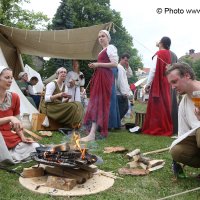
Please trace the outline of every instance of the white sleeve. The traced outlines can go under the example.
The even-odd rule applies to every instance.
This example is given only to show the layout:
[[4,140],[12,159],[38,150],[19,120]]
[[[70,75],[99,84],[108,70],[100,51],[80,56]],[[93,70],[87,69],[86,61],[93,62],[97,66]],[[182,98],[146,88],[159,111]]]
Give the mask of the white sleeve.
[[[80,86],[84,86],[85,84],[85,78],[81,79],[80,80],[80,76],[79,78],[79,82]],[[81,75],[84,75],[81,71],[79,76]]]
[[50,96],[51,97],[52,96],[54,91],[55,91],[56,87],[54,82],[51,82],[47,84],[46,87],[45,98],[45,102],[51,102]]
[[131,78],[133,75],[133,74],[132,70],[130,66],[129,65],[127,70],[126,68],[126,72],[127,78]]
[[30,95],[35,95],[35,93],[33,89],[33,86],[32,85],[28,85],[28,91]]
[[185,111],[184,107],[185,103],[185,97],[184,95],[180,103],[178,111],[178,135],[179,137],[185,133],[189,130],[190,130],[190,128],[187,122],[185,115]]
[[118,69],[117,84],[117,94],[120,95],[118,94],[123,95],[129,95],[130,91],[130,88],[127,80],[126,73],[126,72],[122,66],[118,65]]
[[157,54],[155,57],[154,55],[153,61],[153,65],[151,67],[147,81],[147,85],[151,85],[152,82],[154,78],[156,69],[157,58]]
[[118,64],[119,57],[118,56],[117,48],[113,45],[109,45],[107,48],[107,54],[111,62],[115,62],[114,63]]

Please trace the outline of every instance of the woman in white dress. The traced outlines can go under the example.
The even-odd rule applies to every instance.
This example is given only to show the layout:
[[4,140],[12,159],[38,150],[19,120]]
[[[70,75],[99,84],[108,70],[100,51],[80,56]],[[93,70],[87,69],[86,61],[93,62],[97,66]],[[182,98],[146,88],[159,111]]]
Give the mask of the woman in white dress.
[[72,97],[70,100],[71,102],[76,101],[81,102],[80,87],[83,86],[84,86],[85,82],[84,74],[80,71],[79,67],[79,63],[78,60],[73,60],[72,63],[73,67],[73,71],[68,72],[66,80],[67,85],[68,89],[68,94],[73,96]]

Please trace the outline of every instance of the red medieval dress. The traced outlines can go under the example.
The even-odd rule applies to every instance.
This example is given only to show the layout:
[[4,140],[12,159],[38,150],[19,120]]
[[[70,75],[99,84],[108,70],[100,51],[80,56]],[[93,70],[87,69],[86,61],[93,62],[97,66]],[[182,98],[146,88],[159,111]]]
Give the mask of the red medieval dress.
[[[92,76],[90,87],[90,97],[86,113],[84,119],[84,124],[89,130],[91,127],[92,122],[95,122],[100,130],[101,135],[107,137],[108,133],[109,113],[112,88],[112,84],[114,80],[114,77],[111,69],[102,67],[95,68],[95,72],[93,78]],[[107,54],[107,48],[103,49],[98,56],[98,62],[103,63],[110,63],[110,60]]]
[[[3,137],[5,142],[8,149],[11,149],[15,147],[22,141],[20,137],[15,133],[14,134],[11,130],[11,127],[9,123],[1,125],[0,126],[0,133],[1,133]],[[19,96],[15,93],[11,93],[12,97],[11,98],[11,106],[5,110],[1,110],[0,108],[0,118],[11,116],[16,116],[20,114],[20,103]]]
[[151,87],[147,109],[147,110],[144,123],[142,128],[142,132],[145,134],[154,135],[167,136],[171,136],[173,131],[172,121],[171,116],[171,104],[170,89],[170,85],[165,75],[166,67],[166,65],[171,63],[170,51],[168,50],[161,50],[156,53],[157,57],[156,69],[154,78]]

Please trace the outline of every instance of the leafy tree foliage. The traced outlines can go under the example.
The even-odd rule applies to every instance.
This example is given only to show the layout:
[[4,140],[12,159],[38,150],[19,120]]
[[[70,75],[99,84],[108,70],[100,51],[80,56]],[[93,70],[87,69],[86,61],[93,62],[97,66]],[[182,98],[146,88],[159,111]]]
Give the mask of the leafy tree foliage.
[[200,80],[200,59],[194,61],[190,56],[191,55],[187,55],[183,57],[179,60],[187,63],[188,63],[193,69],[195,73],[197,80]]
[[[30,1],[28,0],[0,0],[0,23],[4,25],[25,29],[31,29],[29,30],[38,29],[42,29],[40,28],[46,29],[46,24],[48,20],[49,20],[47,16],[40,12],[35,12],[27,10],[24,10],[22,7],[24,3],[30,3]],[[22,57],[24,64],[27,64],[33,68],[34,68],[34,63],[33,65],[32,57],[28,55],[22,55]]]
[[31,1],[27,0],[0,0],[0,23],[6,25],[14,27],[30,29],[37,29],[37,28],[39,24],[41,29],[41,27],[45,27],[45,23],[49,20],[48,17],[40,12],[36,12],[36,13],[32,11],[22,9],[23,3],[28,3]]
[[[137,51],[133,46],[132,37],[128,33],[125,28],[122,24],[122,19],[119,12],[114,11],[110,7],[110,0],[62,0],[60,5],[52,21],[52,25],[49,26],[49,29],[53,29],[60,30],[68,28],[69,29],[73,28],[86,27],[103,23],[112,22],[115,24],[114,27],[116,29],[116,33],[112,27],[110,31],[112,39],[111,43],[115,45],[118,50],[118,54],[121,55],[126,52],[130,54],[131,58],[130,61],[130,65],[135,73],[138,68],[143,66],[140,58]],[[87,68],[87,64],[92,61],[81,61],[81,71],[85,74],[86,80],[86,84],[91,77],[93,71]],[[49,62],[48,70],[50,74],[53,71],[55,71],[55,66],[59,68],[58,60],[54,60],[54,62]],[[131,80],[133,81],[137,78],[135,77]],[[68,66],[70,69],[71,65]]]

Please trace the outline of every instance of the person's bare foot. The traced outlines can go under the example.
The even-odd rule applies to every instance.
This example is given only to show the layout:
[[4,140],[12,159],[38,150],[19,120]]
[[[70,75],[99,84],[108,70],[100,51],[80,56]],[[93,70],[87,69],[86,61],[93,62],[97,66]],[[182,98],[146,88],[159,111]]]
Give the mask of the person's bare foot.
[[95,136],[87,135],[89,136],[84,137],[79,140],[82,142],[86,142],[95,141]]

